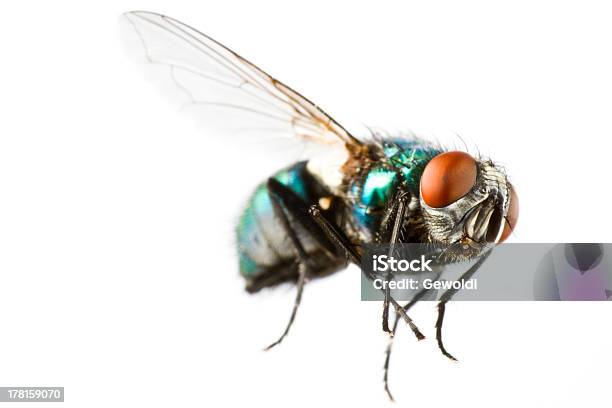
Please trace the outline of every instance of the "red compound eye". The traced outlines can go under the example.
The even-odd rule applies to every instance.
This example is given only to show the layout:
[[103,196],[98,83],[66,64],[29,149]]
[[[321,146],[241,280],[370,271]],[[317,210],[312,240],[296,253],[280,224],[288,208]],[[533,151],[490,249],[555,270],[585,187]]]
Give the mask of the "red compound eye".
[[502,234],[500,238],[500,242],[504,241],[510,236],[516,225],[518,219],[519,211],[519,203],[518,196],[513,186],[509,183],[510,191],[510,201],[508,211],[504,221],[504,228]]
[[433,158],[427,165],[421,177],[420,186],[421,196],[424,202],[429,206],[435,208],[446,207],[467,194],[473,187],[476,181],[477,169],[475,160],[468,153],[457,151],[451,151],[439,155]]

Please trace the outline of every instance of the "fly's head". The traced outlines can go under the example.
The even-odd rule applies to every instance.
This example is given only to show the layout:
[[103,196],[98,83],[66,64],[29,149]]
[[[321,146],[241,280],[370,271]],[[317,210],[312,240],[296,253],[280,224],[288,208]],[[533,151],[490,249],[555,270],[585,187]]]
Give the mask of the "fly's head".
[[438,154],[426,166],[420,179],[420,202],[429,240],[434,243],[450,246],[449,255],[456,260],[471,259],[480,255],[486,249],[497,243],[502,242],[510,235],[517,221],[518,215],[518,198],[513,187],[509,182],[503,169],[489,160],[477,160],[467,153],[455,151]]

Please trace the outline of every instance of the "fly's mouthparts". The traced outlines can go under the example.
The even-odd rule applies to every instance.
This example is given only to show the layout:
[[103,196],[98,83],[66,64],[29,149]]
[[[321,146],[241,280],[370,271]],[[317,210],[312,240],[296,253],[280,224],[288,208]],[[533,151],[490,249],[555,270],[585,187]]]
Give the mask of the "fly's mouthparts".
[[473,212],[466,222],[465,231],[466,235],[475,242],[497,242],[500,236],[503,217],[500,210],[495,206],[482,206]]
[[499,206],[495,206],[490,217],[489,224],[486,236],[486,241],[492,243],[498,243],[500,240],[503,233],[504,227],[504,215],[503,210]]
[[479,208],[472,214],[466,222],[466,228],[465,232],[467,236],[472,237],[476,236],[475,235],[474,230],[475,232],[475,224],[477,219],[480,212],[480,208]]

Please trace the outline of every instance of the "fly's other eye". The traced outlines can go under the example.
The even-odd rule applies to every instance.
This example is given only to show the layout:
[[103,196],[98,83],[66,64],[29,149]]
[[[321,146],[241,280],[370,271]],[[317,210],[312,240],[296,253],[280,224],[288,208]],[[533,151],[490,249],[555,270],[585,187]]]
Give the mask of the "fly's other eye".
[[467,194],[473,187],[476,181],[477,169],[475,160],[468,153],[457,151],[451,151],[439,155],[433,158],[427,165],[421,177],[420,186],[421,196],[423,200],[429,207],[438,208],[446,207]]
[[516,225],[518,219],[519,209],[519,205],[518,196],[513,186],[509,183],[510,195],[510,199],[508,211],[505,218],[504,224],[504,228],[502,234],[500,238],[500,242],[505,241],[510,235],[514,229]]

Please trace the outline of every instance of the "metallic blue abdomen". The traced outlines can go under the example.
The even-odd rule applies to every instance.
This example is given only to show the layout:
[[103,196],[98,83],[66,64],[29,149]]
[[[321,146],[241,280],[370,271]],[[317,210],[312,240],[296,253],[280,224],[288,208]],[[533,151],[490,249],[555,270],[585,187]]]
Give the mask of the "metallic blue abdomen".
[[[262,183],[257,188],[249,200],[245,209],[241,216],[236,230],[240,269],[240,273],[247,279],[255,277],[270,268],[284,262],[290,261],[294,254],[287,235],[274,213],[271,198],[266,183]],[[317,198],[312,196],[311,189],[308,185],[306,162],[300,162],[276,173],[273,177],[281,183],[289,188],[307,203],[316,202]],[[304,237],[305,242],[308,247],[308,238]]]

